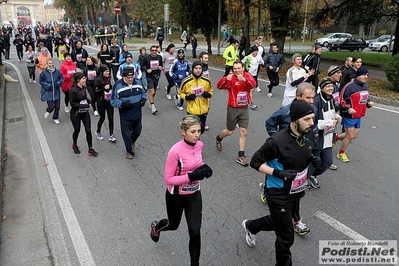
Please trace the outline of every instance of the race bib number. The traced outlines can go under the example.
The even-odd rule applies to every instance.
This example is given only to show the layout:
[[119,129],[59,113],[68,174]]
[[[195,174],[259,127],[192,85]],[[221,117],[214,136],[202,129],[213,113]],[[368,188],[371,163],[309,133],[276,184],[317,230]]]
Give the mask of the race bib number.
[[292,182],[290,192],[290,194],[294,194],[299,193],[305,190],[306,188],[307,180],[308,166],[306,169],[299,173],[298,172],[296,177]]
[[362,104],[367,104],[368,97],[369,95],[368,91],[360,91],[359,94],[360,95],[359,99],[359,103]]
[[338,106],[340,102],[339,96],[339,92],[335,92],[337,93],[333,93],[332,95],[335,102],[335,106]]
[[104,91],[104,99],[108,101],[109,100],[110,100],[112,93],[112,91],[110,91],[108,92]]
[[209,71],[203,71],[202,75],[203,75],[209,78]]
[[88,80],[94,80],[96,76],[96,71],[94,70],[88,70],[87,72]]
[[191,89],[191,93],[196,95],[198,96],[202,95],[202,94],[204,91],[204,89],[202,85],[197,86],[199,87],[193,88]]
[[324,131],[325,136],[326,135],[334,133],[336,133],[336,127],[334,126],[327,126]]
[[158,70],[159,65],[159,61],[157,60],[151,60],[150,63],[150,69],[153,70]]
[[200,186],[200,182],[197,180],[195,181],[183,184],[181,188],[181,191],[186,192],[194,192],[198,190],[199,190]]
[[77,71],[74,70],[67,70],[68,75],[72,75]]
[[172,64],[174,62],[175,58],[173,57],[169,57],[169,61],[168,59],[169,64]]
[[82,54],[78,54],[76,55],[77,61],[81,61],[82,59]]
[[[89,112],[89,107],[82,107],[84,108],[79,108],[78,111],[78,113],[85,113]],[[85,100],[81,100],[80,103],[80,104],[84,105],[82,104],[86,105],[88,104],[88,103],[86,99]]]
[[248,103],[248,96],[247,92],[239,92],[237,95],[237,104],[240,105],[247,105]]
[[61,54],[65,54],[66,50],[65,48],[61,48],[60,51]]

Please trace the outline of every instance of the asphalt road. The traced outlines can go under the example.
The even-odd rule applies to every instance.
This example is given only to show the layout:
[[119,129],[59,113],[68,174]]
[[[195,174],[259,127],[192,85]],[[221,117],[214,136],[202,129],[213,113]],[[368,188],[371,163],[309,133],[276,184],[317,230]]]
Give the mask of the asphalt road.
[[[5,266],[16,265],[189,265],[187,226],[184,219],[176,232],[162,232],[159,243],[152,242],[149,236],[150,222],[165,217],[163,170],[167,152],[172,145],[180,139],[179,122],[186,113],[177,110],[173,102],[166,99],[164,88],[166,81],[162,76],[155,103],[159,113],[153,116],[147,106],[143,108],[143,132],[136,145],[136,157],[126,161],[124,147],[120,132],[118,112],[115,112],[115,133],[118,140],[116,144],[108,141],[107,122],[103,126],[104,141],[93,139],[94,147],[100,154],[97,158],[87,157],[84,133],[80,134],[78,143],[83,153],[74,155],[71,146],[72,126],[68,115],[64,113],[62,103],[60,115],[61,124],[57,125],[43,117],[46,104],[39,101],[40,86],[29,83],[25,64],[14,59],[7,66],[7,72],[21,83],[7,83],[6,135],[8,154],[5,177],[8,187],[3,199],[4,211],[7,217],[2,224],[3,237],[0,264]],[[351,161],[346,164],[335,159],[338,171],[329,170],[319,178],[321,189],[308,191],[301,201],[301,214],[312,232],[302,237],[296,236],[292,249],[294,265],[318,265],[319,240],[344,240],[364,238],[375,240],[399,240],[397,177],[399,156],[396,133],[398,129],[399,108],[378,105],[367,112],[359,136],[350,146],[347,153]],[[210,128],[201,138],[205,145],[203,159],[214,169],[213,177],[202,182],[203,212],[201,265],[275,265],[274,232],[260,232],[254,249],[247,246],[241,226],[241,220],[257,218],[269,213],[267,206],[260,201],[258,185],[265,177],[249,167],[243,167],[235,162],[238,149],[238,131],[223,141],[223,152],[218,152],[215,147],[215,137],[225,126],[227,93],[215,89],[207,122]],[[284,88],[280,86],[273,90],[273,98],[266,97],[266,82],[261,80],[262,93],[253,93],[258,109],[251,112],[246,151],[248,158],[262,145],[267,137],[264,125],[265,119],[280,107]],[[211,69],[213,85],[222,75],[222,71]],[[93,134],[99,117],[91,116]],[[11,124],[10,119],[16,117],[24,118]],[[98,49],[88,48],[89,54],[97,53]]]

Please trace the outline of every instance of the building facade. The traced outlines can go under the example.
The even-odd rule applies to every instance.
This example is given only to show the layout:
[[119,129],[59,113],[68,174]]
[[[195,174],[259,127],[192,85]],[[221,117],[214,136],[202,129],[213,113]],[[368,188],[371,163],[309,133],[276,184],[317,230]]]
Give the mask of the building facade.
[[0,6],[0,21],[1,25],[6,24],[10,24],[15,27],[18,25],[30,26],[34,27],[38,24],[44,25],[50,23],[54,21],[62,21],[65,11],[61,9],[57,9],[52,5],[44,4],[44,0],[8,0],[6,3],[4,0],[0,0],[1,1]]

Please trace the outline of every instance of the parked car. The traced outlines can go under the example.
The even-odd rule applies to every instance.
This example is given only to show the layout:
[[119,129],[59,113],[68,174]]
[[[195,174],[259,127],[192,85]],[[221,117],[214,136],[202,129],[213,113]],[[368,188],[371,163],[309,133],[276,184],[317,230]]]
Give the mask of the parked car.
[[380,37],[374,39],[366,40],[366,43],[367,47],[370,47],[370,44],[374,42],[379,41],[383,39],[388,38],[391,36],[389,35],[383,35],[379,36]]
[[364,39],[362,38],[351,37],[349,38],[343,38],[332,44],[329,44],[328,49],[331,51],[338,51],[338,52],[342,50],[356,51],[360,52],[364,49],[366,48],[366,43]]
[[391,49],[392,51],[393,47],[395,38],[395,36],[392,37],[392,39],[390,47],[389,48],[390,39],[390,35],[389,37],[382,39],[379,41],[374,42],[370,44],[369,48],[374,51],[388,52],[388,46],[390,51]]
[[330,44],[332,44],[336,42],[340,39],[343,38],[347,38],[352,37],[352,35],[347,33],[332,33],[328,34],[323,37],[319,38],[315,40],[315,45],[321,45],[325,47],[326,47]]

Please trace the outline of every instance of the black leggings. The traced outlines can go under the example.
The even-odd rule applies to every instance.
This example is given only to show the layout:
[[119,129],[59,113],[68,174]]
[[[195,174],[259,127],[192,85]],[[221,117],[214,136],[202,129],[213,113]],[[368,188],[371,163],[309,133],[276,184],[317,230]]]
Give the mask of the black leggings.
[[200,252],[201,248],[201,240],[200,231],[202,219],[202,199],[200,190],[193,194],[187,195],[171,195],[167,189],[165,194],[167,213],[168,219],[163,219],[159,222],[155,228],[155,230],[159,233],[162,231],[172,231],[176,230],[179,226],[182,217],[183,209],[184,211],[188,227],[189,235],[190,238],[189,243],[189,249],[191,264],[192,266],[199,265]]
[[81,125],[81,121],[83,124],[85,129],[86,135],[86,139],[89,149],[92,148],[92,144],[91,123],[90,116],[89,112],[81,114],[75,114],[75,112],[70,112],[70,117],[74,130],[72,137],[73,137],[73,144],[77,145],[77,141],[80,131]]
[[171,88],[176,84],[173,81],[172,77],[170,76],[169,71],[165,73],[165,77],[166,77],[168,83],[167,88],[167,94],[170,94]]
[[91,101],[91,106],[92,104],[93,111],[94,111],[98,110],[96,108],[96,98],[94,84],[86,84],[87,88],[87,89],[89,92],[90,97]]
[[29,78],[35,80],[35,72],[36,66],[27,66],[28,71],[29,75]]
[[230,70],[231,72],[233,70],[233,66],[227,66],[226,64],[225,68],[225,72],[223,77],[224,77],[230,74]]
[[69,104],[69,91],[67,92],[63,91],[63,92],[65,96],[64,98],[65,106],[68,106]]
[[110,135],[112,135],[114,130],[114,108],[111,104],[110,101],[98,101],[97,106],[100,118],[97,124],[97,133],[101,132],[101,127],[105,120],[105,113],[107,113],[108,120],[109,126]]
[[23,50],[21,50],[17,49],[17,55],[19,60],[22,60],[23,58]]

